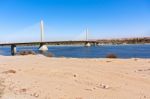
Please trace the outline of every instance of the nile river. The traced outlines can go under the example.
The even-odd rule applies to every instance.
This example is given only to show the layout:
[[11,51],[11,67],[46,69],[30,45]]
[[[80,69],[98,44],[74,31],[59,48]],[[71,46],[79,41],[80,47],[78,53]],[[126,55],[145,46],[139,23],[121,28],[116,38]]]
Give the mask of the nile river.
[[[94,46],[90,47],[78,46],[49,46],[49,51],[47,52],[50,52],[54,54],[56,58],[57,57],[65,57],[82,58],[102,58],[107,57],[105,56],[111,53],[115,54],[120,58],[150,58],[150,45],[104,45],[102,46]],[[10,51],[10,47],[0,47],[0,55],[10,56],[11,55]],[[17,47],[17,51],[28,50],[32,50],[38,53],[38,47],[33,46],[31,47]]]

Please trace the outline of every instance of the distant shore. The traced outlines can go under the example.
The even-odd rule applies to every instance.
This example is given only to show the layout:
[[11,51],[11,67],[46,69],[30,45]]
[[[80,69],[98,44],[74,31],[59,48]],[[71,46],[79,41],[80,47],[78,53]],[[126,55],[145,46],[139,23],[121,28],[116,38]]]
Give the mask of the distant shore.
[[27,56],[0,56],[0,95],[1,99],[132,99],[150,99],[150,93],[149,95],[150,89],[150,59],[104,59],[99,58],[89,59],[65,58],[51,58],[40,55],[33,56],[32,54]]

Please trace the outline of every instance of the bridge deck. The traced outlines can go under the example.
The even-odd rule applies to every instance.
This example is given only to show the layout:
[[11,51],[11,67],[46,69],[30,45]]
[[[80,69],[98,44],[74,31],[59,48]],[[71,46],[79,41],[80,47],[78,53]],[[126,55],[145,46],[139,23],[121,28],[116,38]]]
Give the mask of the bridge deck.
[[49,42],[29,42],[15,43],[4,43],[0,44],[0,46],[4,46],[17,45],[15,46],[20,45],[18,46],[23,45],[38,45],[44,43],[42,44],[53,45],[59,45],[63,44],[61,45],[65,44],[63,45],[67,44],[65,45],[79,44],[84,44],[88,42],[91,43],[98,43],[95,41],[51,41]]

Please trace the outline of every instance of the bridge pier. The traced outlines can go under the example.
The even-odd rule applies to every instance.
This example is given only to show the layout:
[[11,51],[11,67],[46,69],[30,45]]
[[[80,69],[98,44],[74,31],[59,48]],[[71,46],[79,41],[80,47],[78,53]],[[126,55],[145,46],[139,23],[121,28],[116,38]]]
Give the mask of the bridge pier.
[[14,56],[17,52],[16,45],[12,44],[14,45],[11,45],[11,55],[13,55]]
[[40,51],[44,52],[48,50],[48,48],[46,44],[42,43],[41,43],[39,48],[39,52]]
[[96,42],[93,43],[94,46],[98,46],[98,43]]
[[87,42],[85,43],[85,47],[90,47],[91,45],[91,43]]

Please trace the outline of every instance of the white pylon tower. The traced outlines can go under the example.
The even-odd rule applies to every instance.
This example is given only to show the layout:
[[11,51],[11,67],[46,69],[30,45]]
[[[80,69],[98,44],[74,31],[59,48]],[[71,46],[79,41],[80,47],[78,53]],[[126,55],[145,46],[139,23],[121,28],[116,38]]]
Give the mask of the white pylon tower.
[[41,33],[41,42],[43,42],[44,36],[44,23],[42,19],[40,23]]
[[47,48],[46,44],[42,44],[44,43],[44,23],[42,19],[40,23],[41,33],[41,43],[39,49],[40,51],[44,52],[48,50],[48,46]]
[[88,39],[89,31],[87,27],[85,32],[86,34],[86,41],[85,45],[86,47],[90,47],[91,45],[88,41]]
[[88,41],[88,33],[89,31],[87,27],[85,33],[86,31],[86,41]]

